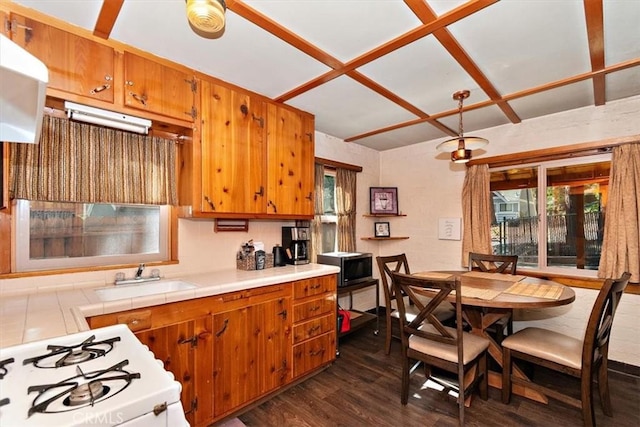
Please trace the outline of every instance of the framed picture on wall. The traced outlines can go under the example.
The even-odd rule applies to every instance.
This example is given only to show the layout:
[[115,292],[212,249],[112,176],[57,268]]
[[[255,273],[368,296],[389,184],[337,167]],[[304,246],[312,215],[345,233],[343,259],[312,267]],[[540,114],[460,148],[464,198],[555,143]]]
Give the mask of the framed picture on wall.
[[375,222],[374,227],[374,236],[377,237],[390,237],[390,227],[389,222]]
[[374,215],[378,214],[379,215],[398,215],[398,204],[397,187],[370,187],[370,214]]

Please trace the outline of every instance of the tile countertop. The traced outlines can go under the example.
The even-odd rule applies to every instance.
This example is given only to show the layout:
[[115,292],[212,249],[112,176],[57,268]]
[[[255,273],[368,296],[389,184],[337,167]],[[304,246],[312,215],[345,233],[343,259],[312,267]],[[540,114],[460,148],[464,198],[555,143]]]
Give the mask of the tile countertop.
[[182,275],[165,279],[179,279],[195,284],[196,288],[187,290],[102,302],[91,287],[72,289],[64,286],[61,290],[0,297],[0,347],[4,347],[88,330],[87,317],[220,294],[320,276],[339,272],[339,267],[316,264],[305,265],[278,267],[255,271],[246,271],[231,269],[191,275]]

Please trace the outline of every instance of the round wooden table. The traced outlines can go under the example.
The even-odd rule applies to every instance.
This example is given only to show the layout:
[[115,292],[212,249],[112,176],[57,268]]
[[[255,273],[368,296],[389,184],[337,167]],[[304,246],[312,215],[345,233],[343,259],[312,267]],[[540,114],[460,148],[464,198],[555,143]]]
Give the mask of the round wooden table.
[[[488,328],[508,313],[512,313],[513,309],[526,309],[555,307],[570,304],[575,300],[575,293],[573,289],[553,281],[531,277],[506,275],[495,273],[470,272],[471,271],[438,271],[414,273],[414,275],[442,279],[448,276],[455,276],[461,281],[461,300],[464,320],[471,326],[471,333],[481,336],[489,340],[490,344],[488,350],[490,356],[502,368],[502,349],[499,343],[487,332]],[[505,293],[515,283],[534,286],[547,285],[550,289],[559,291],[557,298],[546,298]],[[514,387],[513,392],[540,402],[547,403],[547,397],[527,387]],[[489,371],[489,385],[500,389],[502,385],[501,373]],[[514,375],[526,379],[526,375],[514,365]],[[448,295],[447,300],[455,304],[455,295]]]

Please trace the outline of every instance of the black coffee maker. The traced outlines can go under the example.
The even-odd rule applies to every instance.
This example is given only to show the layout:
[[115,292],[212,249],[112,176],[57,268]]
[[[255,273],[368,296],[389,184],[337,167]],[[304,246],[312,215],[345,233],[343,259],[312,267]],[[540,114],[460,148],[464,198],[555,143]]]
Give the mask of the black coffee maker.
[[282,228],[282,247],[284,248],[286,256],[286,262],[289,264],[297,265],[309,263],[310,229],[307,227],[295,227],[287,226]]

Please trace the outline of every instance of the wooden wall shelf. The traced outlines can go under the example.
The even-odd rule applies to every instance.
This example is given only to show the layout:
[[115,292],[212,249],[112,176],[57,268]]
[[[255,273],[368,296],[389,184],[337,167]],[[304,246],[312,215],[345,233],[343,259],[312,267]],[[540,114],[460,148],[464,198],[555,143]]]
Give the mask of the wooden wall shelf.
[[363,217],[403,217],[408,216],[405,214],[363,214]]
[[407,236],[394,236],[392,237],[361,237],[361,240],[402,240],[409,239],[409,237]]

